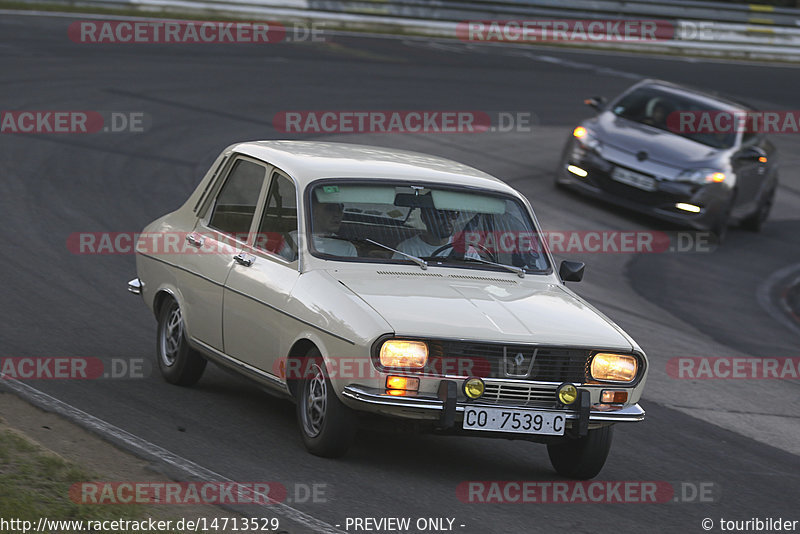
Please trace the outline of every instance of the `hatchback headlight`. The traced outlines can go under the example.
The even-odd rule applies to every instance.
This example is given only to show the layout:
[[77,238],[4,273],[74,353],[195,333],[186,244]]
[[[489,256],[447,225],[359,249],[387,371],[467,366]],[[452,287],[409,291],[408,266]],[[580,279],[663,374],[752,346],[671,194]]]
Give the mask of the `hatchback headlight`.
[[631,382],[636,378],[638,369],[638,361],[636,356],[601,352],[594,355],[591,361],[590,370],[591,377],[596,380],[620,382]]
[[421,341],[401,340],[387,340],[381,346],[379,356],[382,367],[407,368],[424,368],[427,362],[428,356],[428,349],[427,344]]
[[597,149],[600,144],[593,132],[583,126],[577,126],[573,131],[573,136],[579,143],[583,147],[593,150]]
[[727,179],[726,174],[717,169],[707,168],[700,169],[688,169],[683,171],[678,177],[679,181],[701,184],[712,183],[722,183]]

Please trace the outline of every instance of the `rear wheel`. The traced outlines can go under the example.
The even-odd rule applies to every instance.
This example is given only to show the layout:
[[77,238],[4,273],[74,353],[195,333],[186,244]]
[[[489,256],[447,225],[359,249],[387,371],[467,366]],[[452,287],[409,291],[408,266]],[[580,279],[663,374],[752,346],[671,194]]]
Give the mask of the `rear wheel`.
[[588,431],[587,436],[553,444],[547,446],[548,454],[553,467],[559,475],[569,478],[585,480],[595,477],[602,469],[609,453],[613,436],[612,425]]
[[190,347],[186,339],[183,317],[180,306],[174,299],[170,299],[161,308],[158,319],[157,338],[157,364],[165,380],[173,384],[184,386],[194,385],[201,377],[205,369],[207,361],[202,355]]
[[307,355],[307,364],[302,367],[306,370],[298,388],[297,407],[297,417],[303,441],[308,451],[317,456],[333,458],[342,456],[346,453],[353,441],[357,430],[357,420],[354,412],[340,401],[333,390],[324,362],[318,349],[314,348]]

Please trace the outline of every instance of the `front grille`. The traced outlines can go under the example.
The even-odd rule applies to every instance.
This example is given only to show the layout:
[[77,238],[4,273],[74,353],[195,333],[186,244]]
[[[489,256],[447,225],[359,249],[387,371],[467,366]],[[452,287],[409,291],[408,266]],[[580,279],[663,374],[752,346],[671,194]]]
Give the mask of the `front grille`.
[[453,341],[434,341],[430,344],[430,355],[429,364],[443,375],[460,376],[478,376],[484,378],[489,378],[561,383],[566,382],[585,383],[586,367],[591,351],[584,349],[541,347],[526,345],[505,345],[501,344]]
[[481,403],[497,404],[521,406],[553,407],[556,403],[556,393],[557,385],[537,384],[533,384],[529,385],[517,383],[512,383],[486,382],[484,394],[480,399]]

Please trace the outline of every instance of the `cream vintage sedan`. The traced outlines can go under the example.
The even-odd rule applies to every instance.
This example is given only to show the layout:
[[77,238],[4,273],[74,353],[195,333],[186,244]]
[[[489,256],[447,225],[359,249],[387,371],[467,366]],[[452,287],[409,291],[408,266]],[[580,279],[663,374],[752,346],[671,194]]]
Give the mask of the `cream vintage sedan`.
[[299,427],[307,450],[328,458],[344,454],[352,443],[360,420],[379,416],[412,420],[417,428],[446,433],[527,440],[546,444],[552,465],[560,475],[588,479],[600,472],[610,449],[613,423],[641,421],[645,415],[639,404],[648,366],[646,355],[627,334],[564,285],[582,278],[584,264],[564,261],[556,270],[528,200],[508,185],[472,167],[424,154],[359,145],[296,141],[260,141],[233,145],[223,152],[183,206],[148,225],[137,243],[137,276],[127,288],[142,297],[157,319],[157,363],[166,381],[187,387],[199,381],[208,360],[232,369],[295,401]]

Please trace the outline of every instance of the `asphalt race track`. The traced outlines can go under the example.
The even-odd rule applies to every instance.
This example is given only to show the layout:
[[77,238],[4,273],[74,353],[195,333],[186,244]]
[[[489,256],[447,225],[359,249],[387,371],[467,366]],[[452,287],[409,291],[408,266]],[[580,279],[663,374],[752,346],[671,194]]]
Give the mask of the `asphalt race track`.
[[[766,109],[796,109],[800,70],[796,67],[568,51],[556,48],[520,48],[394,38],[326,35],[326,41],[259,45],[77,44],[66,37],[71,18],[3,14],[0,23],[0,110],[84,110],[144,112],[148,125],[145,133],[48,134],[0,134],[0,219],[4,244],[0,254],[1,356],[79,356],[154,361],[155,321],[140,300],[126,292],[125,283],[136,275],[133,255],[78,255],[67,249],[67,237],[76,232],[133,232],[182,203],[222,148],[239,140],[287,138],[323,139],[413,149],[463,161],[504,179],[528,197],[546,230],[679,230],[554,188],[553,173],[564,140],[576,123],[590,114],[581,99],[595,95],[613,96],[639,78],[654,77],[732,94]],[[555,481],[544,447],[522,442],[361,431],[357,445],[343,460],[324,460],[305,453],[296,427],[293,405],[213,366],[192,390],[170,386],[149,366],[145,377],[137,380],[31,381],[28,385],[231,480],[325,485],[325,502],[292,502],[288,505],[343,532],[348,517],[452,517],[458,533],[566,532],[702,532],[702,519],[800,518],[796,499],[800,489],[800,380],[688,380],[669,377],[666,364],[672,357],[800,357],[799,331],[776,317],[775,289],[764,284],[775,273],[800,262],[800,139],[797,135],[772,136],[781,151],[781,183],[772,215],[761,235],[734,228],[723,246],[711,252],[644,254],[560,254],[588,262],[586,280],[570,286],[626,329],[647,352],[652,364],[643,403],[648,419],[638,425],[618,426],[611,455],[598,481],[665,481],[677,488],[712,487],[711,498],[655,504],[484,504],[460,502],[455,489],[467,480]],[[284,134],[272,127],[274,114],[289,110],[422,110],[532,113],[531,131],[448,134]],[[311,532],[318,528],[286,519],[287,532]]]

